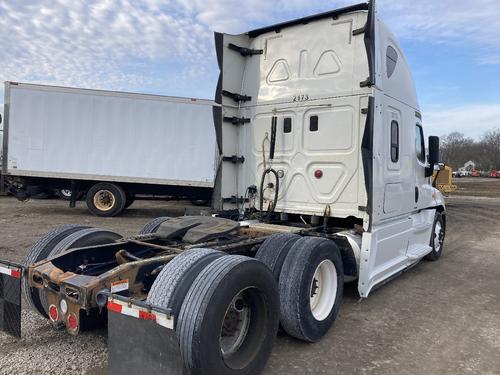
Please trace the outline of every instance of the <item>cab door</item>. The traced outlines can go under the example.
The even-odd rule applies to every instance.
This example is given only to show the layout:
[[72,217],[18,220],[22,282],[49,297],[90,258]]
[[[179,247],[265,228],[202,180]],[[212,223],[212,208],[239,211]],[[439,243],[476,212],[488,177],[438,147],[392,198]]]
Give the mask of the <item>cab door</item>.
[[429,185],[426,176],[425,178],[426,160],[426,154],[424,136],[422,124],[420,119],[416,117],[415,126],[415,161],[414,159],[415,167],[415,188],[414,205],[414,209],[424,208],[422,203],[426,200],[422,199],[422,198],[425,193],[425,185]]

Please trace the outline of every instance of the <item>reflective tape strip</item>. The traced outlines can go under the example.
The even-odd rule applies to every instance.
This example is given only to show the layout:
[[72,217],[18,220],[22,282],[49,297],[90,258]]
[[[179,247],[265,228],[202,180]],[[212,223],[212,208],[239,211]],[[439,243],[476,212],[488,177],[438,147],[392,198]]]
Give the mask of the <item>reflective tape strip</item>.
[[5,274],[7,275],[18,279],[21,278],[21,270],[16,268],[10,268],[0,265],[0,272],[1,274]]
[[148,320],[153,321],[162,326],[169,329],[173,329],[173,317],[170,317],[166,314],[155,311],[149,311],[141,307],[131,304],[117,300],[109,299],[107,305],[107,309],[111,311],[125,315],[144,320]]

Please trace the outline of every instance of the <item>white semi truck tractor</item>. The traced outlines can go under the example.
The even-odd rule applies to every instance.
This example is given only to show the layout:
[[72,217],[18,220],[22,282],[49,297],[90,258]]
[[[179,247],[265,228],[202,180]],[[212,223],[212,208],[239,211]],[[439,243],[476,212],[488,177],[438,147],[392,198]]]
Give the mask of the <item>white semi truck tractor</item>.
[[[76,226],[61,226],[41,239],[31,250],[24,266],[6,263],[3,267],[14,287],[24,282],[27,300],[41,314],[73,335],[108,320],[110,374],[134,373],[195,374],[257,374],[263,370],[270,355],[279,325],[291,336],[307,342],[319,342],[334,324],[342,303],[344,282],[356,282],[361,298],[423,259],[435,261],[441,257],[446,225],[443,195],[433,186],[432,172],[440,167],[438,137],[429,137],[427,156],[423,124],[408,63],[394,36],[378,18],[372,1],[236,35],[215,33],[217,56],[221,72],[217,88],[214,118],[219,156],[213,215],[155,219],[146,225],[137,236],[127,239],[106,230]],[[10,322],[11,333],[18,333],[19,321]]]

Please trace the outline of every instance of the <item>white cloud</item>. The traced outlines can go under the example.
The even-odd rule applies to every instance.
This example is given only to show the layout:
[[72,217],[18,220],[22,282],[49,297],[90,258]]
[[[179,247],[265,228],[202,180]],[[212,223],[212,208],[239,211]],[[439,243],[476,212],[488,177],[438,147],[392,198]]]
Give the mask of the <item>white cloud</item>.
[[[147,92],[159,92],[167,94],[212,97],[217,71],[213,47],[213,30],[234,33],[240,33],[254,28],[351,4],[359,0],[275,0],[84,0],[0,0],[0,80],[28,81],[52,84]],[[477,62],[484,64],[500,64],[500,0],[457,1],[453,0],[378,0],[380,17],[402,38],[424,40],[432,47],[434,43],[464,44],[464,53],[471,53],[471,46],[479,47],[483,52]],[[434,111],[428,118],[447,121]],[[469,121],[461,121],[465,128],[475,132],[476,127],[468,125]]]
[[0,2],[0,51],[0,77],[4,80],[26,80],[49,83],[118,89],[148,87],[159,88],[164,84],[171,82],[171,78],[159,76],[157,71],[145,73],[141,66],[146,62],[161,66],[170,62],[189,61],[191,66],[202,65],[211,60],[212,56],[210,33],[206,26],[193,22],[187,17],[176,17],[174,12],[158,12],[160,4],[140,4],[131,0],[97,0],[88,2],[63,0],[44,0],[37,2]]
[[[147,72],[139,68],[141,64],[165,65],[175,63],[184,66],[190,73],[186,78],[193,79],[193,73],[198,71],[197,80],[208,71],[215,72],[212,36],[212,30],[234,33],[243,32],[249,29],[350,4],[350,0],[327,1],[315,0],[278,0],[273,2],[265,0],[157,0],[91,0],[85,1],[63,0],[15,1],[0,1],[0,67],[0,79],[34,81],[59,84],[118,89],[139,89],[146,86],[150,90],[169,91],[164,89],[169,84],[182,82],[184,77],[174,78],[160,75],[157,71]],[[500,3],[496,0],[477,0],[473,3],[464,1],[442,0],[399,1],[379,0],[380,13],[396,31],[397,35],[408,38],[424,38],[432,42],[445,39],[466,40],[500,47]],[[481,57],[487,63],[497,63],[499,53],[493,58]],[[183,70],[174,73],[182,74]]]
[[445,0],[436,1],[432,0],[402,0],[395,2],[391,0],[379,0],[381,14],[389,16],[391,26],[398,31],[397,34],[404,37],[419,38],[425,38],[432,42],[441,41],[448,38],[464,41],[473,41],[479,43],[493,45],[500,47],[500,2],[496,0],[483,0],[467,1]]
[[441,136],[456,131],[463,133],[468,136],[478,139],[488,130],[498,128],[500,128],[500,103],[495,104],[476,104],[457,107],[445,108],[430,108],[424,112],[424,121],[427,134]]

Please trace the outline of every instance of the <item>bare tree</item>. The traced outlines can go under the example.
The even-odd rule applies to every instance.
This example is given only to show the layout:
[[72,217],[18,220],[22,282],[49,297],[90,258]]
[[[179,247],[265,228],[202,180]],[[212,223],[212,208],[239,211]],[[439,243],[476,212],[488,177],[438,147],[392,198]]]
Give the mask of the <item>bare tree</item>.
[[467,138],[461,133],[457,132],[453,132],[441,138],[441,154],[444,162],[455,170],[463,166],[468,160],[475,161],[477,169],[488,171],[494,169],[500,169],[500,127],[486,132],[483,136],[480,141],[475,141],[471,138]]

